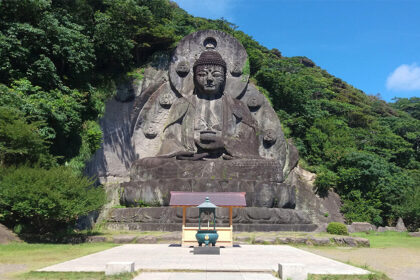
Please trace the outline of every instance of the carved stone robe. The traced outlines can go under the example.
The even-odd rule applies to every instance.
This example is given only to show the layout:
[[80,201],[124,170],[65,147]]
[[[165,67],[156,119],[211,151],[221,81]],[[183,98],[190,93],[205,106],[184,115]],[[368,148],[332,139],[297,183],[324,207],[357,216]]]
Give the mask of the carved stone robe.
[[[232,98],[229,94],[224,94],[215,102],[221,102],[217,106],[216,112],[212,112],[213,116],[209,117],[207,121],[212,123],[220,121],[220,124],[215,124],[222,133],[222,141],[227,154],[235,158],[259,158],[258,148],[257,127],[257,123],[246,106],[242,101]],[[197,147],[194,140],[197,136],[197,129],[198,119],[204,108],[198,107],[203,104],[195,94],[187,98],[183,97],[177,100],[173,105],[169,114],[168,121],[164,129],[162,145],[158,154],[161,157],[172,157],[183,152],[188,152],[197,153]],[[208,129],[215,129],[214,126]],[[220,114],[215,117],[214,114]]]

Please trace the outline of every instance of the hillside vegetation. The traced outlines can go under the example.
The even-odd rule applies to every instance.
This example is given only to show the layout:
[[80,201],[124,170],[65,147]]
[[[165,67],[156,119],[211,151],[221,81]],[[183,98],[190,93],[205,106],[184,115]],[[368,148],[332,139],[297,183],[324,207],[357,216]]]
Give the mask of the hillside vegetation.
[[[367,221],[379,225],[393,224],[400,215],[412,229],[420,227],[420,98],[397,99],[395,103],[388,104],[376,96],[369,96],[319,67],[307,57],[283,57],[278,49],[269,50],[225,20],[210,20],[191,16],[168,0],[82,0],[74,1],[24,0],[20,1],[4,0],[0,2],[0,165],[4,176],[0,175],[0,220],[13,226],[19,219],[5,219],[14,206],[8,204],[3,195],[11,180],[19,168],[41,168],[58,172],[55,166],[62,165],[80,176],[85,163],[100,145],[101,131],[97,121],[103,113],[105,101],[113,95],[117,84],[131,74],[134,69],[147,63],[155,52],[170,52],[183,36],[202,29],[215,29],[224,31],[236,37],[246,48],[250,59],[251,80],[269,97],[281,121],[287,137],[292,138],[300,153],[302,167],[317,173],[316,190],[322,197],[331,188],[341,195],[343,202],[342,210],[348,222]],[[86,209],[93,210],[88,202]]]

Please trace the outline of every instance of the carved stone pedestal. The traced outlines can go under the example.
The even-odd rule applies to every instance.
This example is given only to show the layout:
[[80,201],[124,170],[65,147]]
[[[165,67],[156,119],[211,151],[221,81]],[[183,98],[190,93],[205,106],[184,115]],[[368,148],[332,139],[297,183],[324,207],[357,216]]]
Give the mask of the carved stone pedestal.
[[151,168],[146,168],[142,160],[135,162],[131,170],[131,181],[122,184],[121,204],[128,206],[169,206],[170,191],[213,192],[246,192],[246,198],[247,206],[258,207],[264,207],[295,208],[295,187],[283,183],[282,168],[276,160],[262,159],[218,160],[188,161],[182,161],[172,158],[162,159],[161,165]]
[[[271,208],[259,207],[248,207],[244,208],[234,208],[233,213],[233,231],[312,231],[318,227],[313,224],[306,212],[292,209]],[[150,231],[154,230],[165,231],[181,231],[182,225],[182,209],[169,207],[135,207],[131,208],[117,208],[112,210],[107,221],[107,228],[117,230],[133,230]],[[229,226],[229,216],[228,209],[219,207],[216,211],[217,222],[217,226]],[[192,207],[187,209],[187,216],[186,220],[187,226],[196,226],[198,223],[198,209]]]

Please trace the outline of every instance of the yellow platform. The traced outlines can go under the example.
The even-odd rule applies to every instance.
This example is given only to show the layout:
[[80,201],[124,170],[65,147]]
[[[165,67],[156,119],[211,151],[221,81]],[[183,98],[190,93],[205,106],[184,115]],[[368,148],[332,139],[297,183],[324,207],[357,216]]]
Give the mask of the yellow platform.
[[[219,236],[216,243],[217,246],[232,247],[233,245],[233,228],[234,227],[231,226],[227,227],[216,227],[217,232]],[[198,246],[198,243],[195,236],[198,230],[198,227],[187,227],[183,225],[182,228],[182,242],[181,244],[183,247]],[[202,229],[206,229],[206,227],[202,227]],[[208,228],[213,230],[213,227]]]

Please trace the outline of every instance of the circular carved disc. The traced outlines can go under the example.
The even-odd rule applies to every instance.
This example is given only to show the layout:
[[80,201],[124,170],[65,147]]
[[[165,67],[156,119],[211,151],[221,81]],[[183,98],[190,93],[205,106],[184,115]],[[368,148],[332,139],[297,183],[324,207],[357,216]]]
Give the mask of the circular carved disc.
[[[238,73],[238,69],[243,69],[247,60],[247,54],[245,48],[241,45],[237,39],[223,32],[214,30],[204,30],[193,33],[183,38],[179,43],[171,59],[169,67],[169,76],[171,84],[176,91],[183,96],[187,96],[192,95],[194,89],[193,76],[193,71],[192,67],[202,52],[206,50],[205,45],[215,46],[214,50],[218,51],[227,64],[225,92],[236,98],[243,92],[248,82],[249,73]],[[182,68],[187,64],[190,68],[186,75],[180,75],[178,66],[181,62]]]

